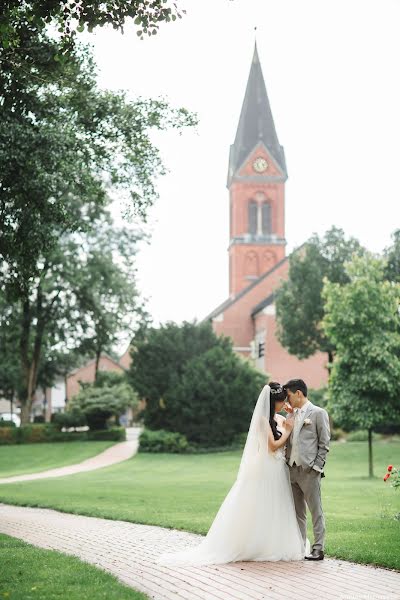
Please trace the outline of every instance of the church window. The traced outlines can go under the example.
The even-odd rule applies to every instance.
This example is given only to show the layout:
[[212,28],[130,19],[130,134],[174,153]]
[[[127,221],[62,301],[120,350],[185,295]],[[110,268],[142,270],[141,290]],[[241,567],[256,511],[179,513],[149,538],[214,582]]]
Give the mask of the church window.
[[262,205],[262,233],[263,235],[267,235],[271,234],[272,230],[271,213],[271,206],[269,202],[264,202]]
[[248,206],[248,225],[249,225],[248,229],[250,234],[252,235],[256,235],[257,233],[257,205],[256,201],[252,200],[250,200]]
[[259,342],[258,347],[258,358],[260,358],[264,356],[265,352],[265,342]]
[[246,254],[245,258],[244,271],[245,277],[250,278],[257,278],[259,275],[259,260],[257,254],[253,251],[251,251]]

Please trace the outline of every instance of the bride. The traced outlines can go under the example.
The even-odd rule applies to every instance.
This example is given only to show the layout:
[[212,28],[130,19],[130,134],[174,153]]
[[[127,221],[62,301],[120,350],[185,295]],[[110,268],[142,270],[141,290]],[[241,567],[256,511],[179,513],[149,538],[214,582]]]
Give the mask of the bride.
[[293,418],[286,419],[277,414],[283,408],[286,398],[286,393],[280,384],[272,382],[263,388],[256,403],[251,422],[236,481],[223,502],[206,536],[198,546],[176,553],[160,555],[158,562],[167,565],[197,565],[218,564],[239,561],[286,561],[303,560],[306,550],[297,522],[288,469],[285,460],[285,443],[293,428]]

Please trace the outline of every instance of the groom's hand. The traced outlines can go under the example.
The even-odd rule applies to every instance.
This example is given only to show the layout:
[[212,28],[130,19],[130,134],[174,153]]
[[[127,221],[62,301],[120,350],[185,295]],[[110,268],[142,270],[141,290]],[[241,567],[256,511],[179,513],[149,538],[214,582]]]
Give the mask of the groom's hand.
[[289,417],[289,418],[286,419],[284,425],[287,431],[291,432],[293,430],[294,424],[294,419]]

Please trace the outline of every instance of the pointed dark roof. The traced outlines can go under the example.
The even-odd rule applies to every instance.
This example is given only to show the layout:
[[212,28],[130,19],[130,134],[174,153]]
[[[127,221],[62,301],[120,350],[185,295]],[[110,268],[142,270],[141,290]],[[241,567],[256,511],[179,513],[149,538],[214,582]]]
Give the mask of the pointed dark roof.
[[255,45],[254,52],[250,71],[238,126],[234,143],[231,147],[229,165],[229,179],[233,176],[249,154],[259,143],[263,143],[286,177],[287,176],[284,152],[283,148],[279,143],[271,111],[256,44]]

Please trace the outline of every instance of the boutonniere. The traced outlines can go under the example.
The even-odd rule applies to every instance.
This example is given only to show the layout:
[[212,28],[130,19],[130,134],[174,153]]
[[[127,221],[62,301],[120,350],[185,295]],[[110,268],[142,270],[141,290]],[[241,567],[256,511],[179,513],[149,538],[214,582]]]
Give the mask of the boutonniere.
[[304,423],[302,424],[307,425],[313,424],[312,423],[311,419],[307,418],[305,420],[304,418]]

